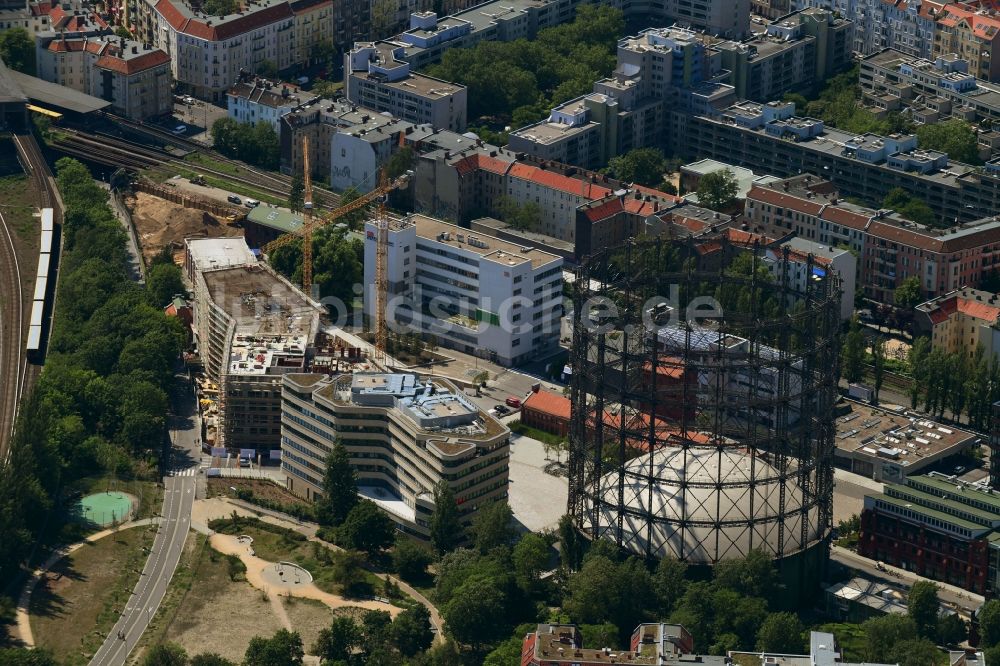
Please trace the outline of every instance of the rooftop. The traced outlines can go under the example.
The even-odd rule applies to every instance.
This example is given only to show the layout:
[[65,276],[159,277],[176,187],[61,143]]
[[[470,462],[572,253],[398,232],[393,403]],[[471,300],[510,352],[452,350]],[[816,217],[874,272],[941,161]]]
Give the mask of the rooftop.
[[321,307],[307,299],[301,292],[285,280],[260,265],[245,267],[227,268],[202,272],[212,302],[234,319],[236,336],[304,336],[310,340],[314,338],[318,329]]
[[279,82],[271,82],[265,79],[256,78],[250,81],[236,83],[227,93],[230,97],[245,99],[252,102],[276,108],[287,107],[295,107],[306,104],[319,98],[314,95],[303,93],[293,86]]
[[848,581],[832,585],[826,588],[826,592],[835,597],[864,605],[881,613],[902,615],[907,613],[906,597],[902,592],[886,584],[862,578],[857,577]]
[[155,11],[163,17],[176,31],[201,40],[210,41],[223,41],[251,32],[272,23],[293,19],[293,13],[287,0],[250,0],[237,13],[221,16],[212,16],[192,10],[189,5],[180,0],[157,0],[154,6]]
[[976,438],[972,433],[952,427],[943,426],[921,415],[910,415],[902,410],[898,413],[849,401],[851,412],[837,418],[836,447],[840,450],[863,456],[875,462],[894,462],[905,468],[912,465],[921,465],[931,459],[935,460],[958,451]]
[[251,209],[247,215],[247,219],[251,222],[277,230],[283,233],[291,233],[297,231],[303,224],[303,216],[292,212],[286,209],[272,207],[269,205],[262,204]]
[[27,102],[27,97],[11,75],[12,70],[9,70],[3,61],[0,59],[0,103]]
[[[359,78],[375,80],[386,86],[407,92],[419,94],[423,96],[440,98],[452,95],[464,89],[466,87],[456,84],[417,73],[411,73],[398,81],[387,81],[380,75],[362,71],[355,71],[351,75]],[[406,63],[400,63],[401,67]]]
[[470,451],[476,441],[489,440],[507,431],[507,427],[478,408],[446,380],[438,378],[421,378],[409,373],[356,373],[322,381],[314,393],[321,398],[342,404],[353,404],[359,407],[393,409],[406,416],[444,456],[456,455]]
[[219,268],[253,265],[257,264],[257,258],[246,243],[243,237],[237,238],[187,239],[185,241],[187,252],[191,258],[194,270],[198,271],[213,270]]
[[1000,318],[1000,296],[994,293],[968,288],[958,289],[918,305],[916,309],[926,314],[933,324],[937,324],[949,319],[952,314],[959,313],[980,320],[989,325],[995,324]]
[[40,102],[44,104],[79,113],[89,113],[106,108],[111,105],[111,102],[86,94],[58,84],[45,81],[39,78],[8,69],[8,76],[19,89],[29,98]]
[[419,214],[412,214],[404,223],[414,224],[418,236],[459,249],[479,255],[483,259],[513,266],[528,262],[536,269],[554,262],[561,261],[560,257],[535,248],[472,232],[459,226]]

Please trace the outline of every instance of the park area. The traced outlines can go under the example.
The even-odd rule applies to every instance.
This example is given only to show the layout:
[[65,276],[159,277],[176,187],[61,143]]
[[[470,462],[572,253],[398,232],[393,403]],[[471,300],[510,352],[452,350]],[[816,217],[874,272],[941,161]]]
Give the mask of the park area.
[[139,527],[114,532],[94,542],[85,544],[58,562],[40,579],[31,597],[30,620],[36,645],[51,650],[60,663],[70,666],[87,663],[114,625],[130,596],[146,557],[146,549],[152,546],[155,528]]
[[106,491],[88,495],[80,499],[74,508],[74,515],[77,520],[99,527],[106,527],[129,520],[138,504],[137,498],[119,491]]
[[165,641],[180,644],[190,653],[215,652],[238,663],[242,658],[251,639],[258,635],[270,635],[282,628],[294,628],[302,637],[304,645],[311,646],[321,630],[330,624],[333,611],[318,601],[288,597],[272,598],[246,582],[244,569],[237,558],[224,556],[212,549],[203,535],[191,533],[188,538],[180,565],[165,599],[145,638],[146,645]]

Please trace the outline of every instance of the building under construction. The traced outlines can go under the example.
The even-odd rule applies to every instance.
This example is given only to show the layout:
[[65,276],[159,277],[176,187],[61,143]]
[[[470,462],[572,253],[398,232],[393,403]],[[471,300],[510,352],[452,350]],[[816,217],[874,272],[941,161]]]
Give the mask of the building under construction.
[[315,346],[324,309],[263,263],[258,263],[241,238],[218,240],[188,240],[186,264],[191,267],[196,304],[194,326],[207,377],[218,385],[218,430],[209,439],[214,445],[250,457],[276,460],[280,449],[280,411],[281,377],[284,373],[305,371],[308,351]]
[[[839,343],[839,279],[810,264],[808,281],[767,272],[758,246],[732,247],[724,237],[697,243],[639,240],[595,254],[578,269],[574,287],[571,403],[569,512],[584,535],[611,540],[623,548],[646,558],[673,556],[694,565],[710,565],[760,549],[776,559],[788,587],[807,593],[817,585],[826,556],[832,517],[834,419]],[[711,253],[712,268],[704,268],[706,253]]]

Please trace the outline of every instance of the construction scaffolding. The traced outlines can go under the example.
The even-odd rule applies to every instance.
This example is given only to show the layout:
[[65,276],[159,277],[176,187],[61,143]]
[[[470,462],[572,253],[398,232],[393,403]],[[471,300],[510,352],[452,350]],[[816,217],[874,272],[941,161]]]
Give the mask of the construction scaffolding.
[[835,426],[833,415],[839,357],[840,281],[809,261],[804,267],[788,261],[767,263],[761,246],[731,246],[725,236],[707,241],[634,241],[598,252],[577,268],[573,297],[569,512],[580,532],[592,538],[603,538],[646,558],[676,557],[689,563],[710,565],[760,549],[777,560],[827,544],[832,520],[833,459]]

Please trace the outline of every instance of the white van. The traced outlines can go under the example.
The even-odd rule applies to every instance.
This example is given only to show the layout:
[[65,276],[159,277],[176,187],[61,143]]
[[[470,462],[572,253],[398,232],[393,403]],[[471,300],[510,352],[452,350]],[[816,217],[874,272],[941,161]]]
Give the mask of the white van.
[[244,205],[249,208],[254,208],[260,205],[260,202],[257,200],[249,198],[245,200]]

